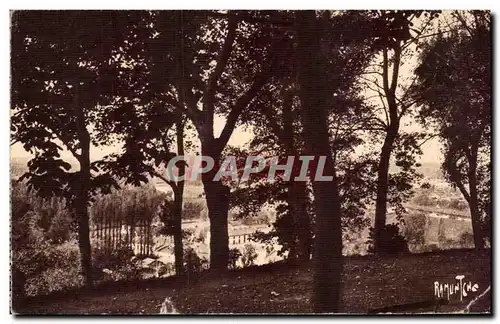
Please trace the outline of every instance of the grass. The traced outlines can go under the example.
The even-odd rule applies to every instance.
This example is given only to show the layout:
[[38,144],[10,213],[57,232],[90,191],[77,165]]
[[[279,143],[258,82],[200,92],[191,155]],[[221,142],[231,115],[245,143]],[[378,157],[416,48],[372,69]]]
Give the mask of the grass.
[[[103,287],[93,292],[84,292],[33,299],[18,313],[28,314],[158,314],[162,302],[168,295],[180,313],[188,314],[227,313],[310,313],[312,310],[310,302],[312,279],[311,263],[293,267],[285,263],[274,264],[248,268],[228,273],[224,278],[216,278],[211,275],[203,275],[189,283],[181,284],[173,279],[166,279]],[[434,293],[434,281],[454,283],[456,275],[465,274],[464,280],[479,284],[479,291],[473,295],[469,295],[462,303],[452,295],[449,305],[443,306],[437,311],[444,312],[452,312],[465,307],[469,300],[486,289],[491,281],[490,270],[491,266],[490,251],[453,250],[449,251],[399,256],[399,258],[366,256],[362,257],[348,257],[344,258],[343,285],[341,311],[347,313],[366,313],[372,310],[395,305],[431,301],[435,300]],[[491,298],[489,294],[474,311],[482,312],[489,311]],[[430,306],[418,309],[403,309],[402,312],[422,312],[433,310]]]

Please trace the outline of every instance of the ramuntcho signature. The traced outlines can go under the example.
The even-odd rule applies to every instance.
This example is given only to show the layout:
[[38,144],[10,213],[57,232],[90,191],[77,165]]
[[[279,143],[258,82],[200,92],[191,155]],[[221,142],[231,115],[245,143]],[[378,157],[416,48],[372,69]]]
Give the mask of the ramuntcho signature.
[[465,276],[463,275],[458,275],[455,277],[456,281],[455,282],[441,283],[437,281],[434,282],[434,294],[436,298],[446,298],[450,301],[451,296],[455,295],[456,297],[458,295],[461,301],[466,297],[472,292],[473,293],[477,292],[479,288],[479,284],[464,280]]

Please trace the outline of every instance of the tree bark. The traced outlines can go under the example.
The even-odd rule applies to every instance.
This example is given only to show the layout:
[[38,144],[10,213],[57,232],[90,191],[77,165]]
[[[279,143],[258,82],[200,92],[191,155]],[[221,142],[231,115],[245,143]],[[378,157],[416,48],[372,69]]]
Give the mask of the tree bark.
[[310,218],[307,209],[307,199],[306,182],[291,182],[289,185],[287,198],[291,213],[294,225],[296,246],[293,257],[300,261],[306,261],[310,260],[311,252],[311,243],[312,239],[311,234]]
[[474,244],[476,249],[484,249],[484,237],[482,232],[481,219],[481,213],[479,209],[479,202],[477,186],[477,148],[472,150],[472,153],[468,156],[469,166],[469,171],[468,175],[469,181],[469,206],[471,214],[471,220],[473,231]]
[[214,161],[214,167],[207,172],[202,174],[202,180],[206,197],[208,212],[208,217],[210,221],[210,270],[216,272],[222,273],[228,270],[227,266],[229,258],[229,246],[228,223],[229,199],[230,189],[220,181],[213,181],[214,177],[218,170],[221,163],[221,150],[213,144],[215,141],[205,140],[202,139],[202,155],[211,157]]
[[80,254],[82,271],[87,288],[93,288],[93,275],[90,236],[89,217],[88,207],[89,201],[89,192],[91,184],[90,153],[90,135],[86,127],[85,119],[85,115],[80,103],[79,94],[79,80],[76,80],[75,85],[74,107],[76,120],[76,125],[81,152],[77,157],[80,165],[79,178],[79,185],[75,192],[75,212],[78,222],[78,239]]
[[81,260],[82,271],[88,288],[93,288],[93,282],[90,237],[89,215],[88,211],[89,195],[91,171],[90,170],[90,137],[86,129],[80,136],[82,147],[82,153],[80,159],[80,187],[76,194],[75,205],[75,213],[78,220],[78,237]]
[[[295,182],[293,178],[297,175],[292,172],[292,177],[288,187],[288,193],[287,198],[294,226],[295,242],[296,245],[290,254],[300,262],[310,260],[311,246],[311,238],[310,217],[307,210],[307,199],[308,201],[306,186],[306,182]],[[293,156],[297,159],[299,154],[296,146],[296,142],[294,138],[295,133],[294,128],[292,110],[294,95],[293,91],[285,91],[283,101],[283,131],[281,132],[277,124],[275,128],[276,134],[284,145],[287,156]],[[299,163],[296,159],[294,162]],[[299,169],[294,167],[294,170]]]
[[[394,143],[398,135],[400,124],[400,119],[406,110],[405,108],[402,108],[400,113],[398,113],[398,105],[396,101],[396,92],[399,74],[399,69],[401,61],[401,43],[397,42],[393,45],[394,55],[391,61],[388,56],[388,48],[383,48],[383,70],[382,74],[383,82],[383,90],[387,101],[388,111],[385,110],[387,121],[387,132],[381,152],[378,170],[377,191],[375,218],[375,222],[374,231],[375,229],[374,247],[375,253],[381,253],[381,237],[386,224],[387,207],[388,183],[390,160]],[[389,72],[389,65],[392,60],[392,73]]]
[[[175,263],[176,275],[182,276],[184,272],[184,264],[183,266],[184,258],[182,236],[182,223],[183,203],[184,181],[178,181],[174,187],[173,185],[175,210],[174,217],[174,245]],[[184,124],[182,120],[178,120],[176,124],[177,152],[179,156],[184,156]],[[179,176],[185,175],[185,164],[181,163],[179,166]]]
[[333,175],[333,181],[313,181],[314,201],[316,216],[314,255],[314,294],[313,299],[314,311],[318,313],[339,312],[340,300],[342,261],[342,235],[339,197],[333,162],[330,150],[327,117],[331,93],[328,88],[328,81],[322,61],[320,41],[321,37],[321,30],[314,11],[296,11],[296,32],[298,44],[296,52],[298,57],[298,80],[300,87],[301,110],[304,124],[304,136],[308,150],[312,156],[326,156],[325,170],[324,175]]
[[175,265],[176,276],[183,276],[184,272],[183,258],[184,258],[183,252],[182,231],[182,223],[183,201],[183,184],[179,186],[179,184],[173,189],[174,193],[174,243]]
[[398,133],[398,125],[394,126],[391,125],[389,129],[382,148],[378,168],[377,193],[375,215],[375,235],[374,248],[376,253],[381,252],[381,236],[386,224],[387,206],[388,184],[390,159],[394,143]]
[[226,272],[229,256],[228,216],[229,204],[229,188],[219,181],[213,181],[211,176],[203,175],[203,181],[206,197],[208,212],[208,216],[210,220],[210,270],[218,272]]

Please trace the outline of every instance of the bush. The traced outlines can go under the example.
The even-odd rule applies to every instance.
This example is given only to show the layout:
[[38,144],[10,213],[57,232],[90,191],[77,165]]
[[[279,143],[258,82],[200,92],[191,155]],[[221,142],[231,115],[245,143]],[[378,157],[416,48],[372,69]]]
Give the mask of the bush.
[[11,216],[12,230],[11,234],[12,244],[12,262],[13,280],[12,284],[17,299],[30,295],[48,294],[53,291],[62,290],[69,287],[80,287],[83,283],[83,279],[80,275],[80,265],[78,245],[75,241],[66,241],[69,237],[69,221],[58,228],[56,220],[69,219],[69,214],[65,209],[65,201],[54,197],[48,200],[44,200],[36,196],[34,192],[28,191],[24,183],[13,182],[11,194],[12,210]]
[[425,193],[421,193],[413,198],[413,203],[414,203],[419,206],[427,206],[429,207],[436,206],[437,202],[432,199]]
[[404,235],[408,242],[409,243],[418,246],[422,246],[425,242],[425,227],[427,219],[424,213],[417,214],[408,216],[405,220]]
[[171,274],[175,273],[175,267],[173,263],[168,263],[163,265],[158,269],[158,273],[159,277],[168,276],[173,275]]
[[468,206],[467,202],[461,199],[455,198],[453,198],[449,203],[448,207],[452,209],[459,210],[464,210],[468,208]]
[[26,291],[27,295],[42,295],[57,291],[65,290],[69,288],[81,287],[84,283],[84,279],[80,272],[80,258],[77,241],[71,241],[60,245],[52,245],[48,244],[34,255],[28,262],[36,262],[44,267],[37,266],[35,271],[30,273],[26,281]]
[[244,267],[252,266],[253,265],[255,260],[257,259],[258,255],[255,248],[252,244],[246,244],[242,253],[241,259]]
[[134,258],[134,253],[131,248],[124,243],[123,242],[120,246],[112,248],[104,247],[99,247],[94,249],[92,255],[93,259],[92,263],[97,279],[106,281],[109,280],[113,281],[124,280],[132,280],[139,279],[142,275],[139,263],[141,262]]
[[199,219],[201,218],[201,213],[204,208],[204,206],[201,202],[195,201],[188,201],[184,203],[183,210],[183,214],[182,219],[188,220]]
[[460,237],[460,243],[461,247],[466,248],[474,247],[474,239],[473,234],[469,232],[464,232]]
[[199,257],[194,249],[190,247],[189,247],[184,250],[184,266],[185,270],[188,274],[192,274],[199,273],[204,270],[203,269],[205,265],[208,261]]
[[389,254],[390,255],[409,252],[408,244],[405,238],[400,234],[398,225],[393,223],[394,224],[389,224],[384,227],[381,234],[380,251],[375,251],[374,246],[375,232],[373,227],[370,228],[369,239],[367,243],[369,244],[368,251],[369,253]]
[[233,270],[237,269],[237,262],[242,255],[238,248],[233,248],[229,250],[229,261],[228,263],[229,269]]

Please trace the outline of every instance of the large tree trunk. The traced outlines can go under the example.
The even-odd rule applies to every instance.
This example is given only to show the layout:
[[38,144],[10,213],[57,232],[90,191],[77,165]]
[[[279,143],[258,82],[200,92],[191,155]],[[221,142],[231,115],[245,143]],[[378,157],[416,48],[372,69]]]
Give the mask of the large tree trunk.
[[[310,260],[311,244],[312,236],[311,238],[310,217],[307,210],[308,195],[305,182],[296,182],[292,180],[296,175],[292,173],[292,179],[289,183],[288,190],[287,200],[290,210],[294,227],[295,245],[288,255],[300,262]],[[294,95],[293,91],[287,91],[284,93],[283,114],[283,131],[281,134],[280,139],[284,145],[287,156],[294,156],[297,160],[298,156],[298,151],[296,145],[292,111]],[[279,136],[279,130],[277,130]]]
[[214,177],[218,170],[221,161],[221,154],[218,150],[214,152],[208,144],[208,149],[202,145],[202,155],[214,158],[214,165],[213,169],[206,173],[202,174],[202,180],[206,197],[208,211],[208,215],[210,222],[210,270],[216,272],[226,272],[229,258],[228,214],[229,208],[229,199],[230,189],[220,181],[213,181]]
[[212,181],[212,178],[204,175],[203,180],[208,210],[208,215],[210,222],[210,269],[214,271],[226,271],[229,257],[228,217],[229,203],[229,188],[219,181]]
[[381,236],[386,224],[387,206],[388,186],[389,170],[391,154],[393,149],[394,142],[398,133],[398,126],[390,126],[389,130],[387,134],[381,151],[378,169],[377,194],[375,213],[375,225],[374,223],[375,237],[374,248],[376,253],[381,252]]
[[340,204],[333,162],[331,157],[327,119],[327,113],[329,106],[329,98],[332,94],[328,87],[328,82],[324,67],[321,63],[323,59],[320,46],[321,30],[314,11],[297,11],[296,16],[296,29],[298,45],[296,51],[298,58],[298,78],[300,89],[301,109],[304,125],[304,136],[308,150],[311,155],[327,157],[325,165],[325,175],[333,175],[333,182],[325,181],[313,181],[314,203],[316,218],[314,257],[314,311],[319,313],[339,311],[341,291],[342,253],[342,232],[341,225]]

